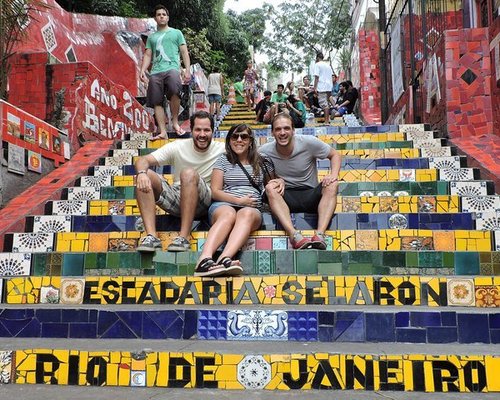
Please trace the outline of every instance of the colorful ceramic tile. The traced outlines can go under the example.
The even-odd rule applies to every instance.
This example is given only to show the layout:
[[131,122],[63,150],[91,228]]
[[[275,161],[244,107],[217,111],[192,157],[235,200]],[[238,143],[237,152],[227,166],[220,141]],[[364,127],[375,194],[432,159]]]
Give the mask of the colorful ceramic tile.
[[474,280],[466,278],[449,278],[447,282],[448,306],[474,306],[475,300]]
[[487,196],[487,187],[486,182],[480,181],[482,182],[450,182],[450,194],[452,195],[467,196],[471,197],[480,196]]
[[389,228],[392,229],[406,229],[408,226],[408,220],[406,216],[398,213],[399,214],[394,214],[389,217],[389,222],[388,220]]
[[500,214],[496,212],[484,212],[482,213],[476,213],[476,229],[484,231],[500,231]]
[[58,200],[52,202],[52,215],[87,215],[87,206],[88,202],[84,200]]
[[123,169],[119,166],[111,166],[105,165],[103,166],[94,166],[94,175],[97,176],[122,176],[123,174]]
[[60,302],[63,304],[82,304],[84,295],[85,283],[85,279],[68,279],[62,278],[60,286]]
[[411,169],[402,169],[400,170],[399,171],[399,181],[404,182],[415,182],[416,180],[416,175],[415,170]]
[[29,253],[0,253],[0,276],[29,276],[31,271],[31,263],[32,255]]
[[80,186],[85,187],[95,187],[99,188],[105,186],[112,186],[112,178],[111,176],[101,175],[94,175],[90,176],[82,176],[80,179]]
[[271,380],[272,373],[271,372],[271,365],[263,358],[265,357],[259,355],[255,356],[250,355],[245,357],[237,366],[237,376],[238,382],[246,388],[255,390],[260,389],[264,389]]
[[33,216],[33,232],[46,233],[69,232],[71,231],[72,224],[72,220],[71,216],[53,216]]
[[434,250],[433,238],[429,237],[406,236],[408,237],[402,237],[401,242],[401,250]]
[[288,340],[288,331],[287,312],[278,310],[235,310],[233,311],[228,311],[227,318],[228,318],[227,327],[227,340]]
[[356,242],[356,250],[378,250],[378,232],[375,230],[358,230],[355,232]]
[[461,198],[462,204],[462,212],[500,212],[500,196],[465,196]]
[[96,200],[100,199],[100,188],[94,187],[69,187],[68,190],[68,200]]
[[418,199],[418,211],[419,213],[423,213],[436,212],[436,198],[433,196],[419,196]]
[[54,234],[50,233],[13,233],[13,240],[12,251],[17,253],[30,252],[34,253],[37,252],[52,252],[54,249]]
[[361,201],[359,197],[347,197],[347,196],[342,198],[342,212],[360,212],[361,208]]
[[446,181],[470,181],[474,180],[474,168],[449,168],[447,169],[439,169],[439,179]]
[[47,286],[42,286],[40,289],[40,298],[39,300],[40,304],[58,304],[59,302],[59,289],[51,285]]
[[438,157],[447,157],[452,156],[452,154],[451,147],[422,147],[424,148],[420,148],[421,157],[425,158]]
[[11,383],[12,374],[13,370],[13,363],[12,365],[14,351],[0,351],[0,384],[7,384]]
[[133,387],[145,387],[146,385],[146,371],[135,371],[131,370],[130,381],[130,386]]
[[429,158],[429,168],[436,169],[460,169],[461,166],[460,157],[456,156],[452,157],[433,157]]
[[476,306],[479,307],[490,308],[494,307],[496,308],[500,307],[500,286],[477,285],[475,288],[475,294]]

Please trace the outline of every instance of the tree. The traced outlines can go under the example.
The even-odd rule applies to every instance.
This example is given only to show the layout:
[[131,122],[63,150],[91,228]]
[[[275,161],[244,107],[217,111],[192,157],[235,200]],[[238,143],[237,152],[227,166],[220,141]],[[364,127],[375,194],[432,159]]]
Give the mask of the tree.
[[349,14],[350,2],[346,0],[311,0],[307,2],[300,2],[296,0],[282,2],[278,7],[267,5],[271,18],[272,32],[270,38],[265,40],[263,47],[270,60],[269,63],[275,68],[282,71],[289,70],[301,72],[314,57],[316,52],[322,51],[328,59],[334,50],[340,48],[349,41],[350,33],[350,18]]
[[259,9],[253,9],[245,11],[240,14],[236,14],[234,11],[230,10],[225,14],[228,19],[232,30],[238,31],[246,37],[248,42],[253,46],[256,51],[260,49],[264,40],[264,34],[266,26],[265,22],[267,18],[268,8],[264,7]]
[[0,98],[5,100],[7,93],[7,79],[10,68],[9,61],[11,57],[15,54],[14,48],[16,44],[24,39],[23,30],[30,22],[30,18],[33,18],[34,11],[44,11],[48,6],[43,1],[31,0],[0,0],[0,92]]

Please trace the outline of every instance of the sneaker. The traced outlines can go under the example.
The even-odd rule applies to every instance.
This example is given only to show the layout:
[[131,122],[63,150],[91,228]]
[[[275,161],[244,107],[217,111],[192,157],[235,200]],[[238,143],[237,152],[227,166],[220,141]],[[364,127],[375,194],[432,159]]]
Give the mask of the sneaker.
[[311,247],[311,243],[310,239],[306,238],[304,238],[300,232],[296,231],[294,234],[292,239],[290,240],[293,247],[293,249],[306,249]]
[[186,239],[184,237],[178,236],[171,242],[167,248],[167,251],[174,252],[190,251],[191,247],[190,242]]
[[161,240],[150,234],[149,234],[143,238],[142,239],[139,244],[136,250],[140,252],[155,252],[157,248],[158,249],[162,249],[162,244]]
[[313,249],[324,250],[326,250],[327,246],[325,241],[324,234],[320,233],[316,233],[311,239],[311,244]]

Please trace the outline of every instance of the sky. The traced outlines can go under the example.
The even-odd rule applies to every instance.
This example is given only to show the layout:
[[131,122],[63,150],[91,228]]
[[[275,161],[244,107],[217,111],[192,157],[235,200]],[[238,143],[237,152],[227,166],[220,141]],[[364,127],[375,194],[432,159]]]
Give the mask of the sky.
[[[240,1],[234,0],[226,0],[224,6],[224,11],[231,9],[239,13],[251,9],[260,8],[267,1],[263,0],[238,0]],[[271,2],[273,4],[280,3],[282,0],[271,0],[273,1],[268,0],[267,2]]]

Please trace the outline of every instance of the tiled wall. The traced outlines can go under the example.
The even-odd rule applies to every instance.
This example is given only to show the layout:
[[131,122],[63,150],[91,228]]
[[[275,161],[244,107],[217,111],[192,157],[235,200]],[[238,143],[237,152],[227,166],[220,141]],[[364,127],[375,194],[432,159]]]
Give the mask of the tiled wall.
[[0,352],[0,383],[68,385],[115,386],[138,386],[157,387],[268,390],[349,389],[386,391],[467,392],[500,392],[500,359],[494,356],[416,355],[363,355],[318,353],[308,354],[275,354],[251,355],[209,352],[130,352],[27,349]]

